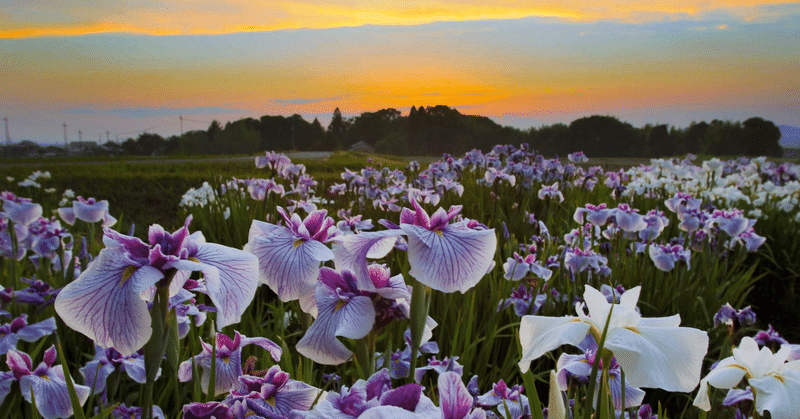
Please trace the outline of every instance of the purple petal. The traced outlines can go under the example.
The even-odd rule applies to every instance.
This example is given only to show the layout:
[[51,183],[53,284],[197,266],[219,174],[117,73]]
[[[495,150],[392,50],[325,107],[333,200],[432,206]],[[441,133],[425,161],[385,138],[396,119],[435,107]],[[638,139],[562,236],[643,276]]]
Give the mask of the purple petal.
[[404,234],[402,230],[397,229],[374,232],[365,232],[341,237],[338,242],[334,245],[333,252],[335,256],[334,260],[337,270],[350,270],[355,274],[359,289],[363,291],[374,291],[375,287],[369,277],[367,258],[377,259],[386,256],[393,248],[398,236]]
[[198,252],[194,255],[202,264],[201,270],[204,276],[207,293],[217,309],[217,325],[219,330],[228,325],[238,323],[241,319],[241,315],[253,300],[257,286],[258,259],[250,253],[213,243],[198,244]]
[[95,394],[102,393],[106,388],[106,382],[108,377],[114,370],[114,366],[108,363],[103,363],[96,361],[91,361],[79,370],[83,377],[85,385]]
[[321,262],[333,259],[334,255],[332,251],[320,242],[312,240],[299,242],[292,232],[287,228],[274,226],[270,224],[254,220],[251,226],[249,240],[245,246],[244,250],[257,256],[259,268],[259,281],[266,284],[285,302],[298,299],[312,291],[317,281],[319,267]]
[[94,340],[96,344],[105,347],[113,347],[123,355],[130,355],[142,347],[149,339],[152,332],[147,304],[140,298],[140,293],[163,278],[162,271],[147,265],[137,268],[131,275],[125,251],[121,249],[111,249],[107,248],[102,250],[98,256],[89,267],[79,278],[62,289],[55,301],[55,310],[69,327],[80,332]]
[[411,267],[409,274],[422,283],[434,289],[447,293],[457,291],[464,293],[475,285],[487,273],[495,254],[497,241],[494,230],[472,230],[451,225],[438,233],[421,227],[404,224],[400,228],[408,234],[409,245],[408,256]]
[[241,340],[240,347],[242,347],[250,344],[254,344],[263,348],[270,352],[270,354],[274,361],[279,361],[281,357],[282,353],[282,348],[269,339],[262,337],[257,337],[251,338],[243,337]]
[[[124,369],[128,376],[134,381],[143,384],[146,382],[146,372],[145,368],[144,357],[131,357],[123,360]],[[161,368],[157,371],[156,380],[161,372]]]
[[61,219],[69,225],[74,225],[77,218],[73,209],[74,208],[57,208],[57,212]]
[[440,404],[443,415],[443,419],[462,419],[468,414],[473,404],[473,397],[464,385],[460,376],[454,372],[444,372],[438,376],[438,387],[440,399]]
[[103,220],[104,216],[108,210],[108,200],[103,200],[91,204],[79,201],[73,201],[73,209],[75,216],[79,219],[90,223],[94,223]]
[[16,380],[13,373],[4,371],[0,373],[0,404],[1,406],[5,398],[11,390],[11,386]]
[[56,331],[56,322],[54,316],[41,322],[29,325],[19,330],[17,333],[18,338],[27,342],[33,342]]
[[333,365],[340,364],[348,360],[352,354],[336,337],[340,336],[355,339],[359,339],[367,335],[374,325],[375,312],[372,300],[366,296],[360,296],[352,297],[349,301],[340,303],[338,297],[330,294],[325,286],[317,286],[316,297],[319,313],[316,319],[296,346],[298,352],[319,364]]
[[291,379],[275,396],[275,409],[287,416],[293,410],[307,411],[312,405],[319,394],[320,390],[305,383]]
[[409,411],[415,411],[420,399],[422,392],[422,385],[411,383],[383,393],[380,398],[381,405],[386,406],[397,406]]
[[27,225],[41,217],[43,211],[41,205],[30,202],[23,202],[19,203],[7,200],[4,200],[3,210],[8,218],[16,224],[23,225]]
[[[73,411],[65,381],[59,377],[61,365],[49,370],[45,377],[41,377],[36,375],[26,375],[20,379],[20,387],[22,394],[26,401],[32,402],[31,391],[35,397],[37,409],[42,417],[46,419],[65,418],[72,416]],[[88,398],[90,391],[88,387],[82,385],[74,384],[75,389],[81,406],[85,403]]]

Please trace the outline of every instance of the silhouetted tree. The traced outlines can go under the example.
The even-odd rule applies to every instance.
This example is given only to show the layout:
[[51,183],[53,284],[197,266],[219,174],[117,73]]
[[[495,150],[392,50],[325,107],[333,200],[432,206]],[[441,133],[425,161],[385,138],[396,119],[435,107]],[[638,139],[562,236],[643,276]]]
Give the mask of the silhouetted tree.
[[779,128],[772,122],[759,117],[748,118],[743,124],[743,143],[745,154],[753,156],[783,157],[783,151],[780,145],[781,132]]

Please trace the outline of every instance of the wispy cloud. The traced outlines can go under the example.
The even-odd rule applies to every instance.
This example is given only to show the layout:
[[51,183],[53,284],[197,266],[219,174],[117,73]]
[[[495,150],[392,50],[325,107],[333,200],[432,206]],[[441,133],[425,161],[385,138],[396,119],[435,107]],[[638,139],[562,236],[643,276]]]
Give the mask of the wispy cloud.
[[63,110],[66,114],[89,115],[109,115],[132,118],[145,118],[163,116],[198,115],[239,114],[251,112],[249,110],[219,107],[209,106],[204,107],[179,108],[159,107],[118,108],[110,109],[72,108]]
[[318,29],[369,25],[406,26],[448,21],[477,21],[545,17],[574,21],[614,20],[637,23],[679,19],[703,19],[721,13],[751,21],[786,14],[785,8],[797,8],[797,0],[704,0],[654,1],[620,0],[606,2],[602,5],[576,0],[543,3],[531,1],[512,2],[501,0],[407,0],[402,2],[383,0],[369,2],[345,0],[265,0],[245,2],[230,0],[188,0],[166,3],[159,0],[141,0],[136,8],[126,8],[119,3],[93,0],[67,0],[54,3],[44,2],[18,2],[0,13],[0,38],[16,38],[83,35],[87,34],[117,32],[163,35],[215,34],[293,29]]

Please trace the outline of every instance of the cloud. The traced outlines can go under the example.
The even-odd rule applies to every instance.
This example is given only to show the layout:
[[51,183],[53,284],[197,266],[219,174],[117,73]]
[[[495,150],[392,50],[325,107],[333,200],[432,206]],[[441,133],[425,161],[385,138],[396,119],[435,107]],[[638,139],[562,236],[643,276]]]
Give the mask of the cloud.
[[302,105],[314,103],[324,102],[336,100],[340,100],[344,98],[343,96],[338,96],[336,97],[312,98],[303,98],[281,99],[272,99],[271,102],[278,104],[283,104]]
[[70,114],[85,115],[111,115],[120,117],[137,118],[145,118],[161,116],[202,115],[229,114],[239,114],[251,112],[249,110],[209,106],[204,107],[179,108],[161,107],[118,108],[110,109],[72,108],[63,110],[63,112]]
[[186,0],[168,3],[154,0],[141,0],[135,9],[122,9],[117,2],[84,2],[72,0],[52,4],[41,2],[21,2],[7,9],[0,17],[0,38],[15,38],[69,36],[115,32],[161,35],[217,34],[295,29],[319,29],[370,25],[389,26],[414,26],[436,22],[504,20],[531,17],[544,17],[576,22],[611,20],[636,23],[681,19],[703,19],[715,14],[724,14],[751,22],[797,12],[797,3],[793,0],[755,0],[691,0],[665,1],[617,0],[602,4],[573,0],[550,3],[471,0],[408,0],[404,1],[312,0],[266,0],[247,2],[232,0]]

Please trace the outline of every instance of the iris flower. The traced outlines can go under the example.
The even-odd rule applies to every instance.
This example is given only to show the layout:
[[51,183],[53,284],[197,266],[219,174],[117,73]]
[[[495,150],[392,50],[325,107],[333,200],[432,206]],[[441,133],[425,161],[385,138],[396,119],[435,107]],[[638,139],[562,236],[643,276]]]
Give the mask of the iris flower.
[[[283,350],[276,344],[270,340],[262,337],[248,338],[235,331],[235,336],[233,340],[224,334],[218,333],[216,337],[216,354],[215,395],[225,394],[238,382],[238,378],[243,374],[241,360],[241,348],[250,344],[254,344],[267,350],[275,362],[279,361]],[[179,365],[178,377],[181,382],[189,381],[192,377],[192,363],[202,370],[201,382],[203,391],[207,390],[209,385],[213,347],[201,340],[202,351],[191,360],[184,361]]]
[[[43,361],[34,369],[31,358],[26,353],[10,350],[7,354],[6,362],[12,373],[0,374],[0,403],[4,399],[10,389],[11,381],[19,381],[20,388],[24,399],[30,403],[35,396],[36,407],[40,415],[45,419],[66,418],[73,416],[73,411],[62,366],[53,366],[57,355],[55,347],[51,347],[45,351]],[[90,391],[89,387],[73,384],[79,401],[82,406],[88,398]]]
[[7,353],[10,350],[16,349],[16,343],[20,340],[28,342],[33,342],[43,337],[52,333],[56,330],[56,325],[55,318],[52,317],[44,321],[33,324],[27,324],[27,314],[23,314],[11,322],[11,323],[0,325],[0,355]]
[[320,390],[303,382],[290,379],[288,373],[284,372],[277,365],[271,367],[263,377],[245,375],[238,377],[238,381],[231,390],[230,395],[226,402],[231,405],[238,400],[250,410],[249,415],[262,416],[266,418],[279,417],[288,417],[292,410],[307,411],[312,405],[319,394]]
[[365,258],[377,258],[385,256],[392,248],[397,236],[405,234],[408,238],[408,256],[410,267],[409,273],[421,283],[437,290],[447,293],[458,291],[464,293],[476,285],[492,266],[497,244],[497,239],[493,229],[487,229],[474,220],[464,220],[450,223],[460,214],[462,206],[452,206],[447,212],[441,207],[430,217],[416,200],[411,197],[410,201],[415,210],[403,208],[398,226],[384,220],[384,224],[390,226],[389,230],[345,236],[335,248],[337,268],[354,270],[361,290],[369,289],[370,285],[365,277]]
[[790,345],[784,345],[774,354],[766,347],[760,349],[752,337],[743,337],[739,347],[732,350],[733,355],[720,361],[714,369],[701,380],[698,393],[693,404],[706,411],[712,409],[708,397],[709,385],[722,389],[734,388],[744,378],[755,393],[755,409],[762,416],[767,409],[774,419],[796,419],[800,408],[800,400],[796,397],[800,392],[800,361],[786,362],[791,350]]
[[326,243],[337,234],[333,220],[325,210],[313,211],[306,218],[301,220],[299,215],[295,213],[290,216],[282,207],[276,208],[285,221],[285,227],[256,220],[252,222],[247,243],[244,250],[258,257],[258,275],[259,281],[268,285],[283,302],[300,299],[309,295],[313,295],[321,262],[333,259],[334,255]]
[[74,225],[77,218],[88,223],[102,222],[102,227],[111,227],[118,221],[108,213],[108,208],[109,204],[107,200],[96,201],[94,198],[85,199],[80,196],[73,202],[72,207],[58,208],[57,212],[62,219],[69,225]]
[[55,309],[68,326],[84,334],[103,347],[113,347],[124,356],[130,355],[142,347],[150,338],[152,331],[146,299],[154,294],[155,285],[164,278],[167,271],[177,270],[169,286],[171,296],[177,295],[192,271],[202,271],[206,291],[217,309],[216,323],[219,328],[239,322],[243,312],[253,299],[257,285],[257,260],[252,254],[217,244],[207,243],[200,232],[189,235],[188,226],[192,219],[189,215],[183,227],[171,234],[158,225],[150,226],[147,244],[135,237],[127,236],[106,228],[103,240],[106,247],[80,276],[61,291],[55,301]]
[[608,317],[610,317],[604,348],[612,352],[624,372],[629,383],[637,387],[660,388],[670,391],[688,392],[695,388],[700,379],[702,363],[708,347],[708,337],[706,332],[691,328],[679,327],[680,315],[660,318],[642,318],[635,308],[642,287],[635,287],[622,294],[619,304],[610,304],[601,292],[586,284],[583,303],[576,304],[577,317],[568,316],[557,318],[538,316],[526,316],[521,319],[520,333],[523,355],[519,365],[523,373],[528,371],[531,361],[564,344],[570,344],[577,347],[590,332],[598,343]]

